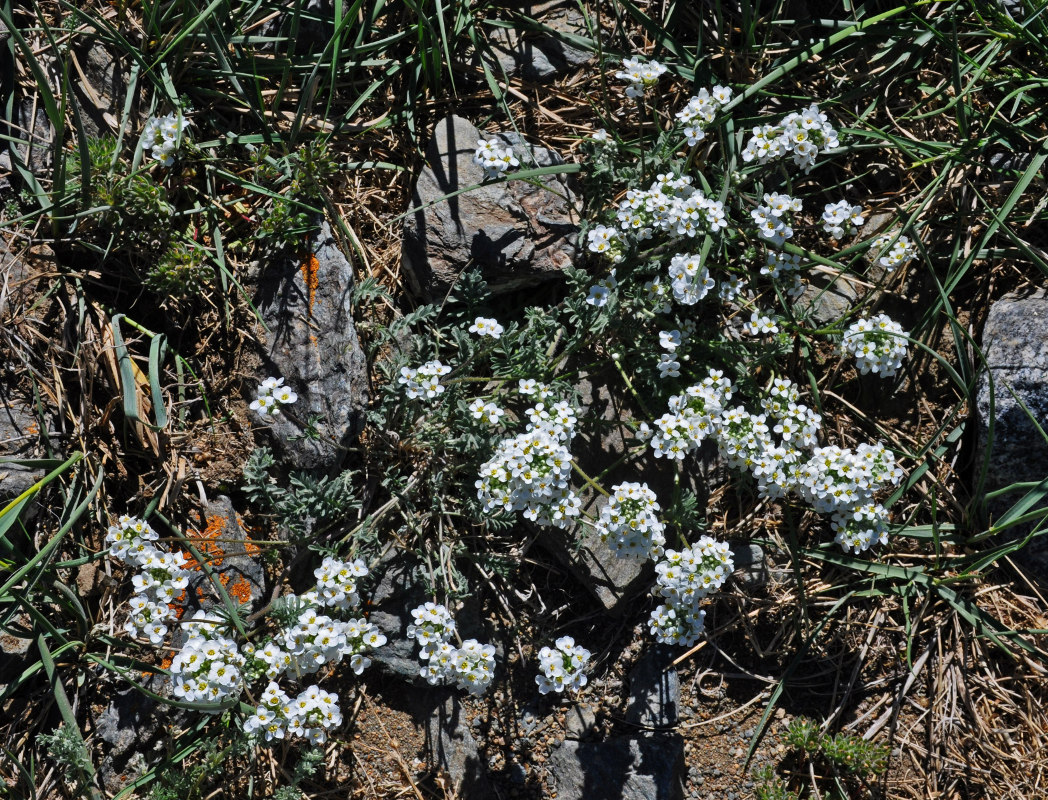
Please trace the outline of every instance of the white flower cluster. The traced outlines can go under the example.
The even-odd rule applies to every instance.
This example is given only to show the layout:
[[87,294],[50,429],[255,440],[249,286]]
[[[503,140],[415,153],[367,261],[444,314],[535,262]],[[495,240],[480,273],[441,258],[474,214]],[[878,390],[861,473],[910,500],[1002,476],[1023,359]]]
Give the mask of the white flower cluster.
[[165,166],[169,166],[174,163],[174,155],[178,148],[184,131],[188,123],[180,113],[171,113],[161,117],[151,117],[144,126],[142,137],[142,145],[144,153]]
[[411,611],[415,622],[407,628],[407,637],[416,639],[421,647],[420,658],[426,662],[420,670],[420,675],[433,685],[454,681],[457,687],[464,689],[475,695],[480,695],[485,691],[493,678],[495,665],[493,645],[480,643],[474,639],[469,639],[456,648],[450,641],[456,629],[456,624],[450,612],[444,605],[428,602]]
[[872,245],[872,249],[879,252],[877,263],[885,268],[890,272],[912,260],[917,254],[917,245],[904,235],[899,234],[897,238],[890,234],[886,234],[875,239]]
[[275,416],[279,414],[282,406],[295,403],[298,398],[297,394],[284,384],[284,378],[270,377],[257,386],[256,398],[248,407],[262,416]]
[[[660,373],[660,378],[679,377],[680,364],[675,354],[678,348],[689,339],[697,328],[693,320],[688,319],[681,322],[681,328],[668,331],[659,331],[659,345],[669,353],[660,354],[657,366]],[[656,285],[658,279],[654,282],[649,282],[645,287]]]
[[824,151],[838,146],[838,133],[829,123],[827,116],[819,110],[818,105],[813,103],[806,110],[789,114],[777,125],[764,125],[753,128],[753,135],[742,152],[744,162],[756,160],[762,164],[790,153],[795,164],[807,173],[813,167],[820,148]]
[[601,540],[609,545],[618,557],[655,558],[662,554],[665,543],[664,526],[657,516],[660,506],[653,491],[645,484],[626,482],[613,487],[608,503],[603,507],[595,525]]
[[675,115],[684,125],[683,131],[689,145],[694,146],[705,137],[705,130],[714,120],[719,110],[730,102],[732,95],[732,91],[729,87],[715,86],[712,90],[700,89],[697,95],[690,98],[682,110]]
[[493,403],[487,402],[480,398],[478,398],[470,402],[468,408],[474,418],[484,423],[491,425],[497,425],[505,412],[500,407]]
[[802,208],[802,200],[785,194],[775,192],[763,195],[764,204],[758,206],[751,213],[759,235],[774,245],[781,246],[785,241],[793,236],[793,230],[789,224],[791,212],[800,212]]
[[486,179],[496,178],[511,168],[519,166],[519,160],[515,157],[512,147],[506,146],[497,136],[489,139],[479,139],[475,153],[472,160],[484,169],[484,175]]
[[190,573],[185,569],[186,557],[181,551],[160,551],[153,543],[159,536],[146,521],[123,514],[118,520],[118,524],[109,528],[106,538],[111,556],[123,561],[139,571],[132,578],[135,594],[130,601],[130,617],[125,627],[126,632],[133,636],[146,636],[153,645],[161,645],[168,632],[168,623],[178,618],[173,605],[188,586]]
[[[781,498],[792,492],[811,504],[818,513],[832,514],[832,526],[842,547],[859,552],[875,542],[886,542],[887,513],[872,501],[875,493],[888,486],[898,484],[903,474],[889,451],[881,445],[861,444],[855,452],[834,447],[816,448],[822,417],[800,401],[799,389],[788,379],[776,378],[761,399],[762,414],[752,414],[742,406],[726,407],[732,396],[732,384],[715,370],[703,382],[670,399],[670,412],[655,421],[656,430],[649,438],[656,456],[679,460],[699,447],[704,438],[712,436],[728,466],[749,471],[756,479],[761,497]],[[649,434],[646,424],[641,426],[641,437]]]
[[674,236],[694,237],[706,233],[718,233],[728,226],[722,202],[708,198],[694,186],[692,176],[676,176],[670,173],[658,174],[648,190],[628,189],[624,200],[620,201],[616,216],[620,229],[631,233],[641,239],[648,239],[656,229]]
[[485,336],[497,339],[501,337],[502,333],[504,332],[504,328],[497,320],[490,318],[477,317],[472,325],[470,326],[469,331],[483,337]]
[[529,424],[523,433],[500,442],[493,457],[480,468],[480,478],[475,484],[486,513],[497,510],[522,511],[527,519],[546,525],[567,527],[571,518],[580,514],[581,501],[570,488],[571,458],[569,447],[574,434],[576,419],[575,412],[566,401],[556,402],[549,410],[542,401],[528,410]]
[[797,492],[820,513],[833,515],[832,525],[836,533],[835,541],[844,549],[859,553],[876,543],[887,544],[888,515],[883,507],[873,501],[874,494],[889,485],[897,485],[903,474],[896,464],[893,456],[881,443],[873,445],[863,443],[855,450],[831,446],[816,448],[811,459],[798,468]]
[[[278,633],[274,640],[273,657],[276,663],[285,665],[283,670],[297,676],[314,673],[327,664],[338,664],[345,656],[350,656],[350,666],[354,673],[360,675],[371,662],[366,653],[385,644],[387,640],[377,627],[364,619],[337,620],[325,615],[318,614],[316,608],[308,608],[298,618],[295,625]],[[266,659],[264,648],[255,654]],[[305,601],[313,599],[312,593],[304,596]],[[279,673],[266,672],[274,679]]]
[[[687,388],[684,394],[671,397],[669,401],[669,412],[653,422],[657,430],[651,435],[650,444],[657,457],[665,457],[672,460],[682,460],[689,453],[697,449],[705,438],[715,431],[715,421],[733,394],[731,382],[718,370],[710,370],[708,376],[699,383]],[[648,425],[642,423],[640,435],[645,436],[649,433]]]
[[587,233],[587,247],[590,252],[607,255],[614,264],[621,261],[625,251],[625,245],[619,232],[613,228],[601,225],[597,225]]
[[705,612],[699,608],[700,601],[723,584],[735,567],[728,544],[719,542],[707,536],[703,536],[691,547],[681,551],[667,550],[662,560],[656,564],[657,595],[665,599],[652,613],[649,620],[650,631],[659,643],[692,646],[703,631]]
[[646,89],[654,85],[661,76],[667,72],[667,68],[657,61],[642,62],[639,58],[627,57],[622,62],[623,69],[614,76],[618,79],[629,82],[626,92],[627,96],[633,98],[642,97]]
[[715,284],[706,268],[702,266],[701,256],[697,254],[678,254],[672,257],[669,267],[670,286],[674,299],[682,305],[694,305],[706,297]]
[[833,513],[870,500],[875,492],[887,485],[898,483],[902,475],[891,454],[882,444],[871,445],[863,443],[855,450],[831,446],[815,448],[812,458],[802,467],[798,488],[801,495],[820,513]]
[[290,735],[301,737],[316,745],[324,744],[328,738],[328,732],[342,724],[343,720],[337,695],[326,691],[313,684],[292,700],[275,682],[270,682],[260,698],[261,703],[244,723],[244,731],[250,736],[260,736],[266,741],[281,740]]
[[326,607],[346,610],[359,605],[358,580],[368,575],[368,569],[362,560],[358,559],[351,562],[347,562],[331,557],[325,557],[320,567],[314,570],[316,581],[315,595],[317,603]]
[[584,670],[591,656],[590,651],[574,643],[573,637],[565,636],[557,639],[554,648],[544,647],[539,651],[539,664],[540,674],[535,677],[540,694],[547,694],[552,691],[560,693],[566,690],[578,690],[585,686],[588,680]]
[[413,399],[421,397],[432,398],[436,397],[445,391],[445,387],[440,383],[440,377],[451,372],[451,367],[443,365],[439,360],[432,360],[416,368],[403,367],[397,382],[405,386],[406,397]]
[[239,696],[244,687],[243,669],[245,665],[245,659],[232,639],[224,635],[225,622],[200,609],[189,622],[183,625],[187,637],[181,649],[172,660],[170,671],[174,677],[173,694],[177,699],[188,702],[221,703],[227,699]]
[[908,351],[907,333],[900,324],[892,320],[886,314],[879,314],[875,317],[860,319],[847,328],[842,338],[842,349],[844,353],[853,355],[862,374],[874,373],[886,378],[895,375]]
[[861,206],[851,204],[846,200],[842,200],[835,203],[825,205],[822,216],[824,231],[836,239],[841,239],[846,234],[845,225],[849,225],[848,232],[855,234],[864,223],[863,210]]

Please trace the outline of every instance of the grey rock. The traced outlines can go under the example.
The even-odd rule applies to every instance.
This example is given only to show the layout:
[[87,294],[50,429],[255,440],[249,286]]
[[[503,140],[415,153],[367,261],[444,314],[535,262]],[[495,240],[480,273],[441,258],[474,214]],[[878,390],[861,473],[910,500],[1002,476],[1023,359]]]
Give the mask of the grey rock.
[[629,680],[630,693],[625,716],[627,722],[647,728],[665,729],[675,726],[678,722],[680,703],[680,684],[677,670],[671,665],[676,653],[668,647],[661,645],[650,649],[640,658],[630,673]]
[[296,53],[311,52],[324,47],[330,40],[335,28],[334,15],[334,3],[330,0],[285,0],[280,4],[285,9],[257,29],[258,41],[255,46],[266,52],[286,52],[292,43]]
[[[14,123],[9,134],[14,139],[14,148],[19,160],[34,176],[50,179],[48,171],[53,162],[53,151],[54,130],[40,102],[34,102],[34,98],[28,97],[16,102],[14,112]],[[0,151],[0,173],[14,173],[14,165],[10,151],[6,143]],[[8,189],[12,186],[9,179],[2,179]],[[4,133],[7,126],[0,124],[0,133]]]
[[449,690],[435,690],[430,694],[436,698],[426,724],[426,748],[429,764],[447,773],[456,788],[456,796],[467,797],[489,797],[494,796],[485,764],[476,741],[469,730],[463,707],[458,695]]
[[98,772],[106,790],[111,796],[124,789],[144,772],[146,767],[145,753],[151,753],[160,745],[163,738],[163,724],[172,722],[172,716],[185,716],[183,711],[160,706],[134,689],[122,687],[111,692],[112,699],[102,712],[94,718],[94,733],[104,744]]
[[[414,621],[411,611],[432,598],[425,594],[416,558],[397,551],[390,551],[371,572],[381,577],[371,595],[371,608],[369,619],[387,638],[387,643],[369,655],[381,671],[420,687],[430,686],[420,674],[419,644],[406,636],[406,630]],[[480,598],[466,598],[460,607],[451,608],[462,639],[475,638],[484,641],[490,641],[482,619]],[[501,655],[497,646],[496,657]]]
[[285,257],[261,275],[256,305],[268,329],[263,379],[271,375],[283,377],[298,395],[298,401],[274,420],[269,430],[289,467],[308,470],[333,471],[342,463],[346,448],[360,432],[368,400],[367,364],[353,323],[351,295],[355,278],[350,263],[336,245],[330,226],[324,221],[310,248],[316,259],[304,264]]
[[729,543],[735,567],[733,575],[734,580],[746,590],[758,589],[767,583],[769,575],[768,566],[763,549],[758,545],[745,542],[734,541]]
[[[15,399],[0,398],[0,499],[4,504],[22,494],[45,475],[42,469],[24,466],[13,462],[39,457],[37,450],[40,434],[39,421],[32,407]],[[31,500],[22,512],[24,518],[31,517],[36,506],[35,500]]]
[[412,609],[425,602],[426,598],[413,574],[412,564],[402,555],[398,555],[383,560],[373,573],[382,575],[372,594],[369,621],[377,626],[387,639],[387,643],[371,654],[372,661],[384,672],[422,687],[429,685],[420,675],[421,664],[418,655],[418,644],[406,636],[407,627],[413,623]]
[[[204,511],[204,519],[200,521],[202,540],[193,542],[204,557],[211,559],[208,564],[215,580],[219,581],[234,603],[245,601],[252,611],[258,609],[265,594],[265,576],[260,560],[252,554],[245,540],[249,538],[241,523],[230,499],[223,495],[208,503]],[[202,569],[194,570],[186,592],[187,616],[191,616],[196,609],[208,610],[217,607],[224,607],[224,603],[213,582]]]
[[[481,134],[469,121],[453,116],[440,121],[427,148],[427,164],[418,177],[412,199],[412,209],[404,224],[403,262],[412,292],[428,300],[443,301],[464,269],[470,266],[479,268],[494,293],[530,286],[555,275],[573,260],[578,232],[577,218],[572,208],[574,194],[568,184],[555,175],[542,176],[539,187],[524,181],[501,181],[482,185],[485,173],[472,159]],[[560,163],[559,156],[545,148],[524,146],[519,139],[504,134],[504,140],[513,147],[522,167]],[[445,200],[447,195],[472,186],[478,187]]]
[[0,296],[0,317],[6,321],[21,316],[33,297],[34,272],[19,256],[12,252],[10,245],[0,237]]
[[650,561],[619,557],[598,537],[587,531],[577,531],[570,535],[559,529],[546,527],[542,529],[537,543],[557,558],[592,595],[612,614],[622,614],[628,610],[630,604],[624,601],[632,599],[652,581],[653,572]]
[[29,667],[32,656],[28,655],[33,646],[33,621],[26,614],[22,614],[0,629],[0,697],[6,692],[10,681],[15,679]]
[[565,738],[571,740],[584,740],[591,737],[597,730],[597,715],[593,706],[586,703],[578,703],[567,710],[565,724]]
[[855,286],[845,276],[838,276],[826,284],[809,283],[802,294],[794,303],[794,311],[800,316],[809,317],[820,326],[825,326],[840,320],[861,297]]
[[[980,375],[977,399],[979,444],[976,463],[988,462],[984,491],[989,492],[1017,482],[1045,480],[1048,476],[1048,447],[1026,410],[1042,429],[1048,429],[1048,297],[1042,288],[1030,296],[1006,295],[992,305],[984,328],[982,346],[988,369]],[[1048,538],[1040,536],[1012,557],[1043,581],[1048,581]],[[993,520],[1021,498],[1021,492],[1009,494],[989,504],[988,511]],[[1028,526],[1024,532],[1014,527],[1006,535],[1017,536],[1029,531]],[[991,415],[991,376],[993,381],[992,396],[994,407]]]
[[76,46],[72,55],[80,69],[71,70],[71,79],[72,94],[79,109],[86,136],[97,139],[105,135],[116,135],[120,125],[119,117],[123,112],[130,66],[111,49],[96,41],[90,41]]
[[655,736],[622,737],[600,742],[565,741],[553,750],[549,762],[549,769],[559,800],[595,800],[601,798],[620,800],[682,800],[684,793],[685,758],[682,738],[676,734]]
[[595,58],[592,52],[565,43],[557,34],[589,38],[589,34],[584,17],[575,7],[555,10],[541,19],[542,24],[552,29],[556,33],[520,33],[517,28],[493,28],[490,36],[492,48],[503,71],[508,75],[518,75],[526,80],[547,81],[567,71],[591,62]]
[[1022,171],[1026,169],[1033,158],[1033,154],[1029,152],[1023,153],[1017,153],[1009,151],[998,151],[989,155],[986,162],[991,169],[997,172]]

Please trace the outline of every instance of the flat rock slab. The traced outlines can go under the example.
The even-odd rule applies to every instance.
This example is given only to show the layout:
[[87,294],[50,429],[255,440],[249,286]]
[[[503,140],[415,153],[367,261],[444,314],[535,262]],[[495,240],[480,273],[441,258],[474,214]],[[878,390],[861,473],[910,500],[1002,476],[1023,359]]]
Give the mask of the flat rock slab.
[[[1028,296],[1006,295],[992,305],[984,329],[982,345],[988,369],[981,374],[977,397],[979,433],[978,465],[987,460],[986,492],[993,491],[1017,482],[1032,481],[1038,482],[1048,478],[1048,444],[1038,431],[1034,421],[1044,430],[1048,430],[1048,297],[1042,289]],[[1039,537],[1013,557],[1042,581],[1048,581],[1048,537]],[[1016,491],[990,504],[989,511],[992,519],[998,518],[1023,495]],[[991,414],[991,377],[993,381],[992,397],[994,406]]]
[[494,797],[486,766],[486,761],[482,756],[478,744],[470,731],[464,708],[454,689],[433,689],[425,693],[424,705],[429,709],[426,725],[426,749],[429,763],[448,774],[459,796],[465,798]]
[[374,573],[382,576],[372,595],[369,619],[387,638],[387,644],[374,651],[370,657],[382,671],[421,687],[430,685],[420,674],[422,663],[419,657],[420,648],[415,640],[406,636],[406,629],[415,621],[410,611],[425,602],[427,598],[413,572],[412,564],[401,553],[381,561]]
[[311,244],[312,255],[304,261],[289,258],[279,259],[261,275],[256,303],[267,329],[262,380],[266,377],[282,377],[298,396],[298,401],[271,422],[271,435],[287,466],[297,469],[329,472],[339,468],[347,448],[362,428],[369,395],[366,361],[352,319],[353,268],[336,243],[330,227],[325,221]]
[[683,780],[685,762],[682,736],[672,735],[621,737],[599,742],[581,742],[566,740],[553,751],[548,764],[559,800],[684,800]]
[[630,695],[625,715],[626,721],[635,725],[651,729],[670,728],[678,723],[680,704],[680,685],[678,673],[671,663],[679,653],[664,645],[658,645],[648,650],[636,663],[629,676]]
[[[439,121],[426,151],[427,165],[419,175],[412,200],[412,211],[404,222],[403,262],[412,292],[429,301],[442,302],[466,267],[478,267],[494,292],[504,292],[531,286],[556,275],[573,260],[579,230],[570,187],[557,175],[541,176],[538,186],[525,181],[501,180],[485,183],[484,170],[472,161],[479,138],[489,138],[465,119],[454,116]],[[514,151],[523,169],[562,163],[559,156],[546,148],[529,146],[513,133],[498,135]],[[475,186],[453,197],[447,195]]]

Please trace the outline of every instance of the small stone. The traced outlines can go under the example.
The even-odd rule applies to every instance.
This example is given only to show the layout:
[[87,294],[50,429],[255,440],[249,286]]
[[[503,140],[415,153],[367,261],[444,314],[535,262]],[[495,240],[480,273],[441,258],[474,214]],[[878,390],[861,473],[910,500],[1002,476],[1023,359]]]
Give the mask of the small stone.
[[492,796],[487,770],[482,764],[479,746],[470,732],[465,720],[465,714],[459,696],[450,689],[434,689],[424,693],[423,704],[431,708],[426,721],[427,744],[429,763],[447,772],[451,778],[458,796],[469,797],[485,797]]
[[583,740],[589,737],[596,731],[597,719],[595,710],[590,704],[576,704],[571,707],[566,714],[565,727],[565,738],[573,740]]
[[[224,496],[220,496],[206,505],[202,519],[198,517],[198,530],[189,532],[187,539],[207,561],[213,579],[218,581],[234,605],[245,605],[252,610],[257,609],[265,593],[265,574],[255,548],[252,544],[230,499]],[[192,572],[186,592],[187,615],[191,616],[194,609],[210,609],[224,606],[224,601],[205,571],[191,561]]]
[[[594,53],[567,44],[555,36],[544,32],[520,34],[515,28],[493,27],[490,36],[492,47],[501,68],[509,75],[518,74],[526,80],[547,81],[568,70],[582,65],[594,59]],[[557,9],[540,21],[557,33],[589,38],[585,18],[575,8]]]
[[732,577],[745,591],[752,591],[760,588],[768,582],[768,567],[763,549],[758,545],[751,543],[734,541],[729,543],[735,566],[735,570]]

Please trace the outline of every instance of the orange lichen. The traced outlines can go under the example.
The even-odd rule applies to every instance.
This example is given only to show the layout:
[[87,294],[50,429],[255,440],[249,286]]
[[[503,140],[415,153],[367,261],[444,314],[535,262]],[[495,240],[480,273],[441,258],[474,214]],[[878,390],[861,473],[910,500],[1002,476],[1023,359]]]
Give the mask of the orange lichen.
[[260,554],[261,548],[247,538],[250,534],[252,529],[247,526],[242,519],[241,515],[237,514],[236,519],[239,526],[245,533],[244,550],[246,555],[253,556]]
[[236,600],[243,604],[249,603],[251,599],[251,589],[250,584],[243,578],[241,577],[226,585],[227,591],[231,598]]
[[301,264],[301,270],[308,294],[308,308],[311,316],[315,300],[317,290],[319,286],[319,262],[315,254],[310,254],[309,258]]
[[[223,515],[217,514],[206,516],[206,524],[203,531],[191,530],[190,540],[205,558],[210,566],[215,567],[221,566],[225,552],[221,546],[220,541],[226,528],[227,520]],[[187,561],[186,568],[199,571],[201,566],[195,558],[190,557]]]

